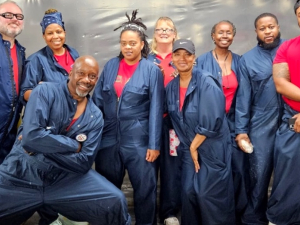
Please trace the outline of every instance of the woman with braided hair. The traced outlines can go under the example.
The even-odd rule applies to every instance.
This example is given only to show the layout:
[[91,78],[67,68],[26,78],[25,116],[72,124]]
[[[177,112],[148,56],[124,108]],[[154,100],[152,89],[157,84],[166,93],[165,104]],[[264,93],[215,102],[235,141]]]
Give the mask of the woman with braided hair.
[[126,14],[128,21],[124,23],[114,30],[121,29],[120,40],[120,53],[118,57],[113,58],[106,63],[95,89],[93,96],[93,100],[103,113],[105,123],[104,124],[101,146],[95,161],[96,170],[121,189],[124,175],[126,168],[134,191],[134,201],[136,225],[152,225],[156,224],[156,201],[157,179],[157,158],[160,153],[160,149],[163,115],[164,88],[163,77],[159,68],[150,61],[146,59],[149,53],[149,49],[145,31],[148,28],[142,23],[141,18],[136,18],[137,10],[134,10],[131,18]]

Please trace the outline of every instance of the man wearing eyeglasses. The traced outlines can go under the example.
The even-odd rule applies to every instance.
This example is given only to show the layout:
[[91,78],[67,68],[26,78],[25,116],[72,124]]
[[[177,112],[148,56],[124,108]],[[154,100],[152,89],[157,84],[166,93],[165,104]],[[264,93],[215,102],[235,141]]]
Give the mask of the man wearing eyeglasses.
[[7,1],[0,3],[0,69],[0,118],[0,165],[9,152],[15,139],[17,130],[17,125],[22,107],[21,103],[18,101],[19,89],[25,56],[25,48],[20,45],[15,38],[22,32],[24,25],[23,21],[24,17],[22,10],[14,1]]
[[[280,225],[283,224],[300,224],[300,194],[299,189],[300,185],[299,172],[300,168],[299,164],[300,158],[300,81],[299,77],[300,73],[299,65],[300,65],[299,53],[300,45],[300,35],[283,43],[278,50],[273,63],[273,77],[277,92],[281,94],[284,101],[284,109],[281,121],[281,125],[276,134],[276,139],[274,153],[274,180],[271,195],[269,199],[267,215],[269,220],[274,224]],[[297,0],[294,6],[294,11],[296,15],[299,27],[300,25],[300,0]]]

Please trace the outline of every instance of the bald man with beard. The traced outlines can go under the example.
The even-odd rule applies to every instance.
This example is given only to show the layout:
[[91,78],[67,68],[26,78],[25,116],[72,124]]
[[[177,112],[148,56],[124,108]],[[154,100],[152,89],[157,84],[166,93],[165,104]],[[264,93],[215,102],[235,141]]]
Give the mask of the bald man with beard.
[[59,213],[75,221],[87,221],[91,224],[112,225],[130,225],[130,217],[128,213],[126,200],[122,192],[106,179],[91,168],[100,145],[103,126],[103,117],[101,112],[94,104],[89,96],[98,79],[99,69],[97,61],[92,56],[82,56],[76,60],[69,75],[69,80],[60,84],[45,82],[34,88],[27,104],[23,123],[18,132],[18,137],[10,153],[6,158],[0,168],[0,224],[18,225],[27,220],[37,210],[43,207],[54,213]]

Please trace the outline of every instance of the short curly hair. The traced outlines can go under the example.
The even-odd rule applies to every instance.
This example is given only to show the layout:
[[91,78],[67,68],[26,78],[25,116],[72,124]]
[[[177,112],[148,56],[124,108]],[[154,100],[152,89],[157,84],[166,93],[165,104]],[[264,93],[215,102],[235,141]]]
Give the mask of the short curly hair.
[[215,32],[217,24],[218,25],[222,23],[227,23],[231,25],[233,30],[233,36],[235,36],[236,32],[236,27],[235,26],[231,21],[227,20],[223,20],[221,21],[220,21],[213,26],[211,32],[211,37]]

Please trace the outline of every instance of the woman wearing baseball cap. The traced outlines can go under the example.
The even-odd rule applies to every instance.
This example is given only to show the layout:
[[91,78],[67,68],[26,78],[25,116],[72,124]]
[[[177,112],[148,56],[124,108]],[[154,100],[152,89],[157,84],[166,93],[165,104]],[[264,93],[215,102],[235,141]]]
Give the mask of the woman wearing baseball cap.
[[181,225],[200,224],[231,224],[235,221],[233,184],[231,170],[231,156],[232,152],[230,140],[230,135],[225,112],[225,102],[224,95],[217,80],[210,73],[193,67],[196,59],[195,54],[195,48],[192,41],[185,39],[180,39],[174,42],[173,49],[172,60],[180,75],[170,82],[166,89],[166,99],[168,111],[174,128],[180,140],[180,144],[178,148],[178,152],[182,165],[182,218]]

